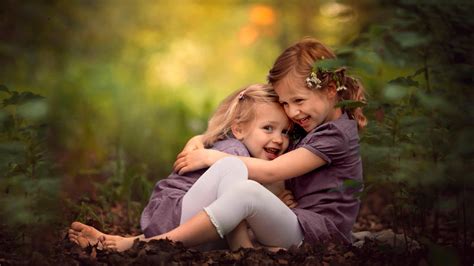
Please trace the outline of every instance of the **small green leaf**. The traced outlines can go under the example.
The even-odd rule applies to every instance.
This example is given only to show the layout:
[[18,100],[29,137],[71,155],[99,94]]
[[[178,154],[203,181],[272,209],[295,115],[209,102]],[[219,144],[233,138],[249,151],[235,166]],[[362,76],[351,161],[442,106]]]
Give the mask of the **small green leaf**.
[[424,67],[419,69],[410,77],[414,77],[425,72],[426,70],[426,68]]
[[343,184],[337,187],[329,189],[328,192],[332,193],[333,192],[343,192],[348,190],[352,190],[354,193],[361,192],[360,190],[363,188],[363,182],[357,180],[349,179],[345,179],[343,182]]
[[404,86],[414,86],[416,87],[420,84],[416,81],[415,81],[410,77],[397,77],[397,78],[390,81],[389,80],[389,84],[394,84]]
[[341,59],[325,59],[323,60],[319,60],[314,63],[313,67],[313,71],[318,71],[316,70],[321,69],[323,71],[332,71],[345,65],[345,61]]
[[5,85],[1,84],[0,85],[0,91],[5,91],[3,92],[11,93],[9,89]]
[[343,188],[346,189],[361,189],[363,186],[363,182],[356,180],[351,179],[347,179],[343,181]]
[[427,37],[421,35],[416,32],[402,32],[394,34],[394,37],[399,44],[404,48],[408,48],[412,47],[421,46],[427,44],[428,42],[429,41]]
[[353,48],[349,46],[343,46],[345,47],[341,47],[336,50],[336,53],[338,57],[340,57],[350,55],[354,53],[354,48]]
[[46,116],[48,109],[47,103],[43,100],[33,100],[27,102],[23,105],[19,106],[17,110],[18,114],[25,118],[33,120],[40,120],[44,118]]
[[13,105],[20,105],[30,101],[33,100],[43,99],[44,97],[40,95],[32,93],[33,92],[23,92],[17,93],[19,92],[14,91],[10,97],[3,100],[3,104],[4,106]]
[[0,152],[3,154],[14,154],[14,155],[18,154],[22,154],[25,150],[26,148],[24,144],[18,141],[10,141],[8,142],[2,142],[0,145]]
[[398,84],[389,83],[387,87],[384,90],[384,97],[390,100],[399,100],[406,96],[408,93],[408,88],[404,86],[402,86]]
[[335,105],[335,108],[342,107],[340,108],[353,109],[361,107],[366,106],[366,103],[360,101],[350,100],[344,100],[342,101],[341,101]]

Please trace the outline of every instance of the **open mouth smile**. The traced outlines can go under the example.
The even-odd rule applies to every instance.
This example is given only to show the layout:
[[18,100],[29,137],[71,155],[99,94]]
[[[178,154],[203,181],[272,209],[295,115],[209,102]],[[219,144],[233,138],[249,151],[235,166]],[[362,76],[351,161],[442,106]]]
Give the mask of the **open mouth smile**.
[[264,150],[268,153],[272,154],[277,155],[280,153],[280,149],[272,148],[264,148]]
[[273,148],[271,148],[265,147],[264,150],[267,154],[267,158],[270,160],[272,160],[276,158],[280,155],[281,149]]
[[296,119],[296,121],[299,125],[304,127],[304,123],[305,125],[309,120],[310,117],[308,115],[307,117],[300,119]]

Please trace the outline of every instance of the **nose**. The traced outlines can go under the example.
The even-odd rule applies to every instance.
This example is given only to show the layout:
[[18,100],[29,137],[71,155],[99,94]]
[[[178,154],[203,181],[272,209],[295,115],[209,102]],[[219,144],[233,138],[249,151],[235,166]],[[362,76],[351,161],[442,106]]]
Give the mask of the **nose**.
[[275,133],[272,140],[274,143],[281,144],[283,143],[283,138],[281,134],[277,132],[278,133]]
[[287,108],[286,109],[288,117],[293,118],[295,118],[300,112],[299,108],[297,106],[289,104]]

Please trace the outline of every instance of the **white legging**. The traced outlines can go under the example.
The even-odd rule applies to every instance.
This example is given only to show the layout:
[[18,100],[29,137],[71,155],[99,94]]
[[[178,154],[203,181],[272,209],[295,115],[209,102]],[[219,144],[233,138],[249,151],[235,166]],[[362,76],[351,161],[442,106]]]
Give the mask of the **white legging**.
[[246,220],[259,242],[266,246],[274,246],[288,248],[293,245],[299,245],[304,238],[296,216],[280,199],[260,184],[248,178],[248,173],[245,165],[240,159],[233,157],[228,157],[218,161],[205,172],[184,196],[182,205],[181,224],[185,222],[204,208],[219,234],[222,238],[236,227],[241,221]]

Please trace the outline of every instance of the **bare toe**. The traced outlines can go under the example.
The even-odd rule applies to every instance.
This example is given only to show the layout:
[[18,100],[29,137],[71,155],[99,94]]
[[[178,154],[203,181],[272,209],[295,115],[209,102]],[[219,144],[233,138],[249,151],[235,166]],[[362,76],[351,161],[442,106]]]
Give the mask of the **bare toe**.
[[78,242],[79,242],[80,246],[84,248],[90,245],[97,245],[99,238],[104,234],[91,226],[76,221],[71,224],[71,229],[70,227],[69,232],[71,237],[76,237]]
[[79,234],[79,232],[75,230],[71,229],[68,230],[68,235],[69,235],[72,236],[70,235],[78,236]]
[[77,240],[77,242],[81,248],[88,248],[86,247],[90,246],[90,241],[87,239],[83,237],[78,237]]
[[79,243],[77,239],[78,238],[69,237],[69,241],[73,242],[74,243],[79,245]]
[[77,221],[75,221],[70,225],[71,229],[78,231],[82,231],[84,229],[89,227],[89,226],[84,224]]

